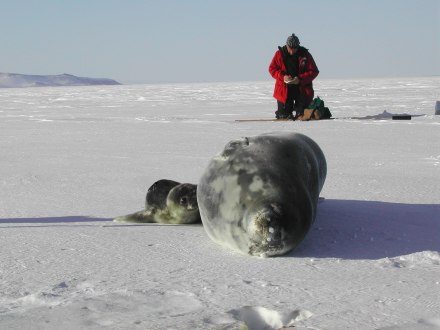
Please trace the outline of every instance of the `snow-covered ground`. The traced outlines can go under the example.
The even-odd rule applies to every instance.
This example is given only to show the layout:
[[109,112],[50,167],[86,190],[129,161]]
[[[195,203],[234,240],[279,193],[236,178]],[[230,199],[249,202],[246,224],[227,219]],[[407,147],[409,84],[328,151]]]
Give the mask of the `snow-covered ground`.
[[[337,119],[317,122],[234,122],[238,119],[273,117],[272,82],[144,85],[10,89],[0,91],[0,329],[226,329],[274,329],[293,325],[298,329],[440,329],[440,116],[434,116],[435,101],[440,100],[440,77],[424,78],[361,80],[316,80],[315,89]],[[112,222],[111,218],[142,209],[147,188],[155,181],[164,178],[196,184],[208,161],[232,139],[270,131],[293,131],[306,134],[318,142],[327,157],[328,173],[314,227],[299,248],[286,256],[265,259],[238,254],[210,241],[201,225],[123,225]],[[392,114],[409,113],[413,120],[399,121],[380,116],[385,111]],[[349,117],[376,116],[380,119],[363,120]]]

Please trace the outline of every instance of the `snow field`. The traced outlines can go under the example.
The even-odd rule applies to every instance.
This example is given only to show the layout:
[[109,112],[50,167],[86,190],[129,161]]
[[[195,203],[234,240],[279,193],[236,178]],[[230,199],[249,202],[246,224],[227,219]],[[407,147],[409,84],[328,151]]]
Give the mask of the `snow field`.
[[[315,89],[337,119],[317,122],[234,122],[239,119],[272,117],[276,106],[272,96],[272,82],[34,88],[0,90],[0,247],[0,329],[79,329],[238,329],[246,325],[251,329],[275,329],[285,326],[307,329],[440,329],[440,240],[440,171],[440,117],[434,115],[435,102],[440,99],[439,77],[414,79],[409,83],[404,79],[352,80],[316,80]],[[314,227],[298,249],[283,257],[262,259],[237,254],[210,241],[201,226],[141,225],[122,225],[111,222],[111,218],[143,209],[146,189],[156,180],[164,178],[184,182],[196,183],[207,164],[229,140],[271,131],[294,131],[308,135],[319,144],[327,158],[328,172]],[[363,120],[350,118],[380,115],[384,111],[395,114],[406,113],[415,116],[409,121],[394,121],[389,119]]]

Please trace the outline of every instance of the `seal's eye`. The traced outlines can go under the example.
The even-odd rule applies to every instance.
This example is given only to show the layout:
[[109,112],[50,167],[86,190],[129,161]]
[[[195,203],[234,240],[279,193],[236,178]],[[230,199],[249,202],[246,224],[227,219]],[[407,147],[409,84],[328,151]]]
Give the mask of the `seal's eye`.
[[180,201],[180,205],[187,205],[188,203],[188,198],[186,197],[181,197]]

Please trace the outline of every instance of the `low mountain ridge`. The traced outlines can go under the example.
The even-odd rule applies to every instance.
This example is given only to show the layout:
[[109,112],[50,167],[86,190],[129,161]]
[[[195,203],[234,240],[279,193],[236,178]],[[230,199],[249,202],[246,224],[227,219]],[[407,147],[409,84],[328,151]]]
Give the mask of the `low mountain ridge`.
[[66,73],[58,75],[31,75],[11,73],[4,73],[0,72],[0,88],[12,88],[35,87],[47,87],[70,86],[79,86],[102,85],[120,85],[120,83],[112,79],[104,78],[97,78],[79,77]]

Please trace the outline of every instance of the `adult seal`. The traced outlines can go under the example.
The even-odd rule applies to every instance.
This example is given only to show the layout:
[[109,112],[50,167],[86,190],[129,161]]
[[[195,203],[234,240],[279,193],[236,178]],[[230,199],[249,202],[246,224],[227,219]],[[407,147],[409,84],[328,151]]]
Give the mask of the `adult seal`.
[[171,180],[162,179],[154,183],[148,190],[146,196],[145,209],[128,215],[115,218],[114,221],[122,223],[152,223],[175,224],[187,224],[200,222],[200,216],[198,208],[196,193],[197,186],[193,184],[176,182]]
[[197,199],[203,225],[208,235],[213,241],[244,253],[259,256],[272,256],[281,255],[296,247],[304,238],[314,222],[320,192],[323,186],[327,169],[326,162],[323,152],[315,142],[305,135],[293,133],[282,134],[270,133],[253,137],[248,137],[229,142],[221,153],[212,159],[200,180],[197,191]]

